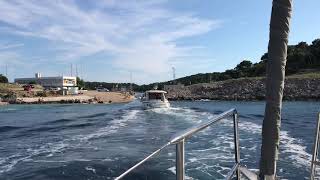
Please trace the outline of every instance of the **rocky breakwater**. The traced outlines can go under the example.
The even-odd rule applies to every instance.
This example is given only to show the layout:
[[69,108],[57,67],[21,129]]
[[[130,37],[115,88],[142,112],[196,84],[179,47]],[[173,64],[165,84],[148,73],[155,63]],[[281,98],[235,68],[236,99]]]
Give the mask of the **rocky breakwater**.
[[[242,78],[240,79],[236,79],[217,82],[196,84],[188,86],[182,86],[178,88],[173,88],[169,90],[167,96],[169,100],[198,100],[202,99],[221,100],[264,100],[266,92],[266,78]],[[320,100],[320,78],[286,78],[284,92],[284,100]]]

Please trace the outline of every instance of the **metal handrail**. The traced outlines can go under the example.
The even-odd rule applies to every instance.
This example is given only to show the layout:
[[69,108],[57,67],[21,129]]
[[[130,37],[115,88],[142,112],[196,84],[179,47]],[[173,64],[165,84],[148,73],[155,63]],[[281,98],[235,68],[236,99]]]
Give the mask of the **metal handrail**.
[[162,147],[155,151],[151,154],[135,165],[126,171],[116,178],[114,179],[116,180],[120,179],[124,177],[129,173],[145,162],[151,158],[159,153],[161,153],[159,152],[171,144],[169,143],[166,144],[162,146]]
[[237,110],[234,108],[220,114],[209,121],[196,126],[186,130],[173,136],[169,141],[169,142],[164,145],[139,162],[116,178],[114,179],[117,180],[121,179],[129,173],[151,158],[159,153],[164,149],[169,146],[175,144],[176,146],[176,180],[184,180],[185,176],[185,165],[184,161],[185,157],[185,153],[184,149],[185,145],[185,141],[191,137],[194,134],[220,121],[225,117],[233,115],[234,138],[235,152],[235,164],[232,169],[227,175],[226,179],[232,179],[235,173],[237,180],[239,180],[241,172],[247,179],[254,180],[258,179],[256,175],[244,167],[240,165],[240,156],[239,143],[238,120],[238,115]]
[[311,162],[311,172],[310,179],[313,180],[314,180],[315,176],[315,174],[316,166],[320,164],[320,162],[318,160],[319,145],[320,133],[319,134],[320,128],[320,114],[319,112],[318,117],[317,126],[315,134],[315,139],[314,143],[313,154]]
[[224,118],[225,117],[230,115],[237,114],[236,108],[235,110],[234,108],[220,114],[209,121],[188,129],[180,133],[174,135],[169,142],[170,142],[173,144],[177,143],[183,139],[187,139],[191,137],[194,134],[204,129],[213,124],[218,122]]

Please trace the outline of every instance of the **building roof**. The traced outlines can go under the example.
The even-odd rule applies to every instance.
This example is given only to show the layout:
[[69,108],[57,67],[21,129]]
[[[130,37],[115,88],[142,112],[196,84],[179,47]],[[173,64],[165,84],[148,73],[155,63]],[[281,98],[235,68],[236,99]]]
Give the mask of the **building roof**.
[[33,79],[31,80],[44,79],[76,79],[76,77],[68,76],[55,76],[51,77],[42,77],[38,78],[34,77],[26,78],[15,78],[15,80],[29,80]]

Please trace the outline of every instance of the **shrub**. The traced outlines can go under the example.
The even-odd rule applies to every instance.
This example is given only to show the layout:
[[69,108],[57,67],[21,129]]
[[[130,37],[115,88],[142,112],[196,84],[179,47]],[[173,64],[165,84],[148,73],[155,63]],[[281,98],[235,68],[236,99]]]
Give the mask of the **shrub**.
[[0,75],[0,83],[8,83],[8,78],[5,76],[1,74]]
[[41,92],[37,92],[36,96],[41,97],[47,97],[47,93],[43,91]]

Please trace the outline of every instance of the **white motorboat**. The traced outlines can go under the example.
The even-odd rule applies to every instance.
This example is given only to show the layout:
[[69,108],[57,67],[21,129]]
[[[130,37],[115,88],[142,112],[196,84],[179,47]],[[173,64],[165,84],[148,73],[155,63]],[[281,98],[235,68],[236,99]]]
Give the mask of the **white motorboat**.
[[141,100],[145,108],[169,108],[170,106],[170,104],[168,100],[166,99],[165,94],[167,93],[166,91],[158,90],[150,90],[145,92]]

